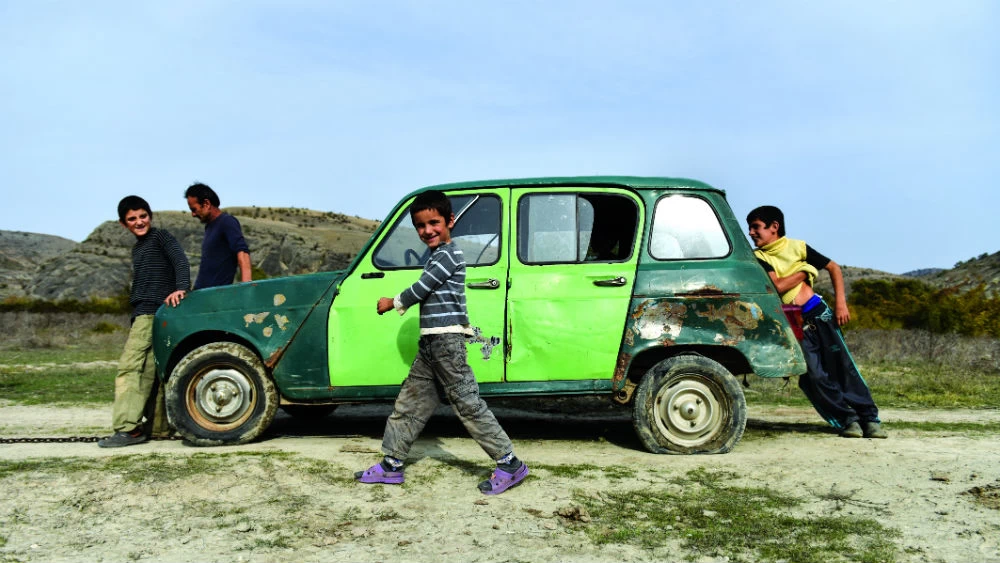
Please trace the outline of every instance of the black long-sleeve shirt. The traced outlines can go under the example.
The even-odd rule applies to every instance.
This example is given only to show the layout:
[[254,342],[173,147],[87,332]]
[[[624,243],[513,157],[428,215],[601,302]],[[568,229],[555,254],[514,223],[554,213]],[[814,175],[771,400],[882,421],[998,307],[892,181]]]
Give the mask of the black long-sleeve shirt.
[[189,291],[191,282],[189,263],[181,246],[169,232],[159,229],[151,228],[146,236],[138,238],[132,249],[132,263],[133,277],[129,301],[133,308],[132,318],[141,315],[154,314],[169,294],[178,290]]

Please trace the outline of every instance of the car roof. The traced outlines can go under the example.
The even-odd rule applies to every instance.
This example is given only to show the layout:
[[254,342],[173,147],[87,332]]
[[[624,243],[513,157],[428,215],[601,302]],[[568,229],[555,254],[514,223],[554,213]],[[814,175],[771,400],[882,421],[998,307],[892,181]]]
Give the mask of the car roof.
[[567,186],[604,186],[611,187],[615,186],[626,187],[639,190],[646,189],[661,189],[665,188],[676,189],[709,190],[725,195],[725,191],[700,181],[684,178],[621,176],[567,176],[565,177],[546,177],[484,180],[442,184],[430,186],[416,190],[413,194],[433,189],[442,191],[490,187],[519,187],[542,186],[548,187]]

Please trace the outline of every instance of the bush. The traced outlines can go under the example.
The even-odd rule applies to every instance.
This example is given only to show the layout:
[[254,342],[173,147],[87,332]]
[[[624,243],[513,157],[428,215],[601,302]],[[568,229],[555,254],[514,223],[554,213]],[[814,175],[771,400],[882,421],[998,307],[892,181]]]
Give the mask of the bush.
[[128,301],[128,294],[124,293],[114,297],[104,298],[92,298],[83,301],[71,299],[53,301],[23,297],[11,296],[0,302],[0,312],[64,313],[118,314],[131,312],[131,308]]
[[1000,339],[1000,298],[989,295],[983,285],[961,294],[956,288],[939,289],[919,280],[874,280],[868,279],[854,282],[849,300],[854,318],[853,328],[884,329],[900,328],[922,330],[942,334],[953,333],[969,336],[990,336]]
[[91,330],[92,332],[100,334],[108,334],[113,333],[121,328],[119,325],[110,322],[104,321],[99,321]]

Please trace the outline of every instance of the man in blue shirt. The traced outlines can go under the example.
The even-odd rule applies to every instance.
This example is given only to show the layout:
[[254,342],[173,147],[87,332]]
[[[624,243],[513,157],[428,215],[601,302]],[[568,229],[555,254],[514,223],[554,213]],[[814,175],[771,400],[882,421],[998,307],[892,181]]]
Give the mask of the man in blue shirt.
[[233,283],[237,266],[240,270],[240,282],[251,282],[251,266],[249,248],[243,236],[240,224],[236,218],[219,210],[220,201],[218,195],[206,184],[196,183],[187,188],[185,194],[192,216],[198,218],[205,226],[205,232],[198,275],[194,286],[194,290]]

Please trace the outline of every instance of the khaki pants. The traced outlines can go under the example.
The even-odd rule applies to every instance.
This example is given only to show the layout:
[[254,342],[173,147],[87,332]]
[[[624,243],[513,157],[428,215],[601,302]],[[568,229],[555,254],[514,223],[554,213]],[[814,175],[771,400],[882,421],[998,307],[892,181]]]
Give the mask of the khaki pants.
[[384,454],[406,462],[409,451],[440,402],[439,389],[443,391],[458,417],[470,434],[493,460],[497,460],[514,451],[511,441],[479,394],[479,388],[468,362],[464,334],[442,334],[420,336],[417,355],[396,399],[393,412],[387,420],[382,448]]
[[115,380],[115,398],[112,417],[113,429],[117,432],[131,432],[137,428],[141,428],[144,416],[152,424],[152,428],[145,430],[156,436],[167,435],[169,431],[164,402],[163,386],[156,376],[152,342],[153,315],[140,315],[133,321],[118,367],[118,373]]

